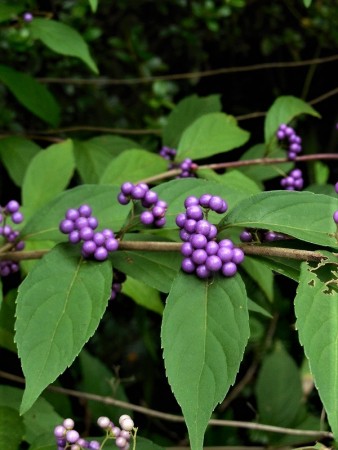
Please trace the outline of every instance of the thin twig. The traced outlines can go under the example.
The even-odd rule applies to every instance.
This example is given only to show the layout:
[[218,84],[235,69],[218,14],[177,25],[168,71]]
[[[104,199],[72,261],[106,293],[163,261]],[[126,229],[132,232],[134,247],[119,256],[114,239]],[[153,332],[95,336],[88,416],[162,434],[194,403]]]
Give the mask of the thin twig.
[[[47,389],[58,393],[82,399],[96,401],[108,405],[112,405],[139,412],[139,413],[150,416],[173,422],[184,422],[184,416],[166,413],[119,400],[106,396],[102,396],[90,393],[78,391],[57,386],[49,385]],[[303,430],[266,425],[253,422],[247,422],[215,419],[211,419],[208,425],[234,427],[265,431],[293,435],[310,436],[320,438],[333,438],[333,433],[325,431]],[[0,370],[0,377],[23,384],[25,382],[24,378]]]
[[124,79],[102,78],[85,79],[75,78],[63,78],[49,77],[37,78],[37,80],[43,83],[65,84],[96,85],[131,85],[149,83],[156,81],[175,80],[184,80],[194,78],[200,78],[232,73],[249,72],[253,71],[286,68],[293,68],[317,64],[321,64],[331,62],[338,60],[338,55],[332,55],[332,56],[299,61],[282,62],[262,63],[244,66],[226,67],[217,69],[202,71],[190,72],[155,76]]
[[46,135],[51,134],[65,133],[83,131],[91,131],[105,133],[121,134],[134,135],[146,135],[151,134],[160,135],[163,131],[160,129],[136,129],[114,128],[105,127],[86,125],[75,125],[75,126],[39,131],[31,131],[29,133]]

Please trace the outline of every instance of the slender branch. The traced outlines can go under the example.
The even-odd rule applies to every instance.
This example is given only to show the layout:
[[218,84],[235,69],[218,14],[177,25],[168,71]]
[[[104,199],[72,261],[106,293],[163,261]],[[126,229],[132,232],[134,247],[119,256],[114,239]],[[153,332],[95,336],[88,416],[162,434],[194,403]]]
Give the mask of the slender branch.
[[114,128],[85,125],[79,125],[75,126],[61,128],[45,130],[43,131],[31,131],[30,133],[46,135],[51,134],[63,133],[68,132],[91,131],[106,133],[126,134],[131,135],[143,135],[152,134],[159,135],[162,133],[161,129],[136,129]]
[[[321,255],[319,252],[279,247],[265,246],[258,244],[240,244],[240,246],[246,254],[267,257],[279,257],[305,261],[315,261],[320,262],[325,256]],[[120,241],[119,246],[119,250],[136,251],[153,251],[157,252],[162,251],[172,251],[176,252],[180,251],[182,244],[177,242],[145,241]],[[51,250],[43,249],[42,250],[30,251],[7,251],[0,254],[0,260],[11,259],[9,260],[18,261],[30,259],[40,259]]]
[[[111,397],[98,395],[90,393],[78,391],[57,386],[49,385],[47,389],[58,393],[82,399],[96,401],[108,405],[112,405],[136,411],[142,414],[173,422],[184,422],[184,416],[166,413],[130,403],[118,400]],[[333,433],[325,431],[303,430],[288,428],[273,426],[251,422],[211,419],[208,425],[234,427],[266,431],[285,434],[294,435],[311,436],[319,438],[333,438]],[[0,377],[23,384],[25,382],[24,378],[0,370]]]
[[94,85],[131,85],[149,83],[160,80],[182,80],[194,78],[200,78],[232,73],[249,72],[253,71],[286,68],[293,68],[336,61],[338,59],[338,55],[332,55],[332,56],[300,61],[282,62],[262,63],[244,66],[226,67],[217,69],[202,71],[190,72],[173,74],[125,79],[101,78],[90,79],[70,78],[57,78],[53,77],[45,78],[37,78],[37,80],[43,83]]

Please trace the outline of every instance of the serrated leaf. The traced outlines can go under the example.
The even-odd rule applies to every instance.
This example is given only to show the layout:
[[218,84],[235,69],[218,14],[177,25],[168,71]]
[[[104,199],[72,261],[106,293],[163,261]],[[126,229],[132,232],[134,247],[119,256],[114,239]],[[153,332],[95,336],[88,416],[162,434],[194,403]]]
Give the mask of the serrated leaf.
[[196,95],[192,95],[180,101],[168,117],[167,123],[163,130],[163,145],[176,149],[178,146],[180,138],[184,130],[197,119],[205,114],[216,112],[220,112],[222,107],[219,95],[211,95],[207,97],[199,97]]
[[98,0],[88,0],[91,8],[92,12],[96,12],[98,5]]
[[337,344],[338,338],[338,302],[337,279],[337,271],[331,271],[331,264],[325,264],[316,270],[309,264],[304,262],[301,266],[301,274],[295,301],[296,327],[298,331],[300,343],[303,345],[305,354],[308,358],[311,372],[328,417],[329,423],[336,440],[338,437],[338,411],[336,401],[338,394],[338,348]]
[[129,149],[137,148],[138,144],[131,140],[117,136],[99,136],[86,141],[74,141],[74,154],[76,162],[76,166],[84,183],[97,183],[113,158],[119,155],[123,151]]
[[298,411],[301,405],[302,395],[301,383],[299,370],[296,364],[281,345],[279,344],[271,354],[266,355],[264,359],[258,375],[256,386],[256,395],[259,418],[262,423],[284,427],[288,427],[293,425],[297,416]]
[[107,166],[100,179],[100,184],[109,184],[120,185],[126,181],[136,182],[146,178],[166,171],[168,163],[164,158],[145,150],[137,149],[133,149],[125,151],[111,161],[109,165]]
[[129,208],[118,203],[116,199],[120,188],[108,185],[82,185],[63,192],[35,213],[26,224],[21,232],[22,237],[31,240],[50,240],[56,242],[66,241],[68,237],[59,231],[59,223],[63,219],[68,208],[77,208],[84,203],[89,204],[93,210],[93,215],[99,220],[99,229],[110,228],[117,232],[122,226],[129,213]]
[[[40,397],[29,411],[28,411],[22,416],[25,429],[24,440],[31,443],[39,436],[43,433],[51,432],[58,423],[62,423],[62,417],[56,413],[53,407],[42,397]],[[0,406],[7,406],[19,411],[23,393],[24,390],[9,386],[0,386]],[[55,439],[53,435],[54,441],[54,447],[55,445]]]
[[264,128],[265,142],[268,143],[275,137],[275,134],[280,124],[285,123],[289,123],[293,119],[298,116],[302,114],[308,114],[318,118],[321,116],[314,108],[312,108],[309,104],[298,98],[293,96],[281,96],[277,98],[268,111],[266,116]]
[[112,279],[112,269],[108,260],[102,263],[85,260],[79,257],[79,250],[68,245],[60,244],[42,258],[28,275],[19,288],[17,303],[16,322],[15,326],[16,332],[15,340],[18,348],[18,352],[26,380],[26,387],[21,406],[21,413],[26,412],[33,404],[42,391],[60,375],[73,361],[87,341],[95,331],[104,312],[110,295]]
[[32,141],[20,137],[14,136],[6,138],[0,140],[0,156],[3,163],[11,178],[17,186],[21,187],[27,167],[34,156],[41,150],[39,146]]
[[60,109],[57,102],[45,85],[41,84],[29,75],[26,73],[19,72],[5,65],[0,65],[0,79],[22,105],[38,117],[49,124],[54,126],[58,125],[60,118]]
[[64,55],[76,57],[83,61],[96,75],[98,73],[98,69],[90,54],[87,44],[79,33],[73,28],[67,25],[53,20],[41,18],[34,18],[30,25],[31,30],[33,37],[40,40],[48,47],[55,52]]
[[233,117],[222,113],[215,112],[204,115],[193,122],[183,133],[179,142],[175,160],[180,161],[186,158],[190,158],[196,160],[232,150],[241,146],[249,139],[249,133],[238,127]]
[[[182,257],[179,252],[168,251],[162,252],[139,250],[140,251],[132,250],[124,250],[122,251],[114,252],[111,256],[113,267],[120,271],[149,286],[162,292],[169,292],[172,283],[180,267]],[[133,235],[127,235],[127,240],[141,240],[145,242],[154,240],[154,236],[141,234]]]
[[30,214],[43,206],[66,188],[73,174],[75,166],[73,154],[73,145],[71,140],[67,140],[60,143],[51,145],[45,150],[40,152],[31,160],[24,177],[22,188],[22,201],[23,205]]
[[[294,162],[287,162],[271,165],[255,164],[257,165],[244,166],[240,168],[241,172],[251,179],[258,181],[263,181],[277,177],[281,177],[281,173],[286,173],[290,171],[294,166]],[[258,159],[267,157],[272,158],[282,158],[287,156],[285,151],[280,148],[275,148],[267,154],[267,148],[265,144],[257,144],[245,152],[239,160],[247,160]]]
[[235,208],[228,213],[220,225],[223,229],[227,227],[256,228],[267,229],[287,234],[301,240],[324,246],[337,246],[336,240],[334,234],[336,230],[335,224],[332,218],[334,211],[338,209],[338,199],[331,197],[304,191],[303,192],[287,191],[272,191],[270,192],[264,192],[250,197],[237,204]]
[[244,285],[239,275],[231,278],[224,278],[216,277],[211,281],[200,280],[196,277],[180,273],[175,279],[167,300],[163,316],[161,336],[167,377],[174,394],[182,409],[189,433],[191,450],[199,450],[203,448],[203,436],[212,412],[217,404],[222,401],[230,386],[234,383],[249,335],[249,320],[247,306],[247,298]]
[[17,411],[13,409],[6,406],[0,406],[0,448],[8,450],[17,450],[22,439],[24,432],[24,427],[22,423],[22,419]]
[[[101,361],[93,356],[83,349],[79,356],[79,360],[81,367],[82,379],[79,387],[84,391],[98,395],[112,397],[115,399],[128,402],[123,387],[115,377]],[[104,415],[110,417],[113,422],[117,423],[119,418],[123,414],[128,414],[132,416],[132,412],[124,408],[111,405],[107,405],[96,402],[92,400],[88,400],[88,407],[92,415],[92,417],[97,418]]]
[[129,276],[128,276],[126,280],[122,286],[122,292],[128,296],[132,299],[138,304],[146,308],[159,314],[162,314],[163,310],[163,304],[160,298],[159,292],[155,289]]

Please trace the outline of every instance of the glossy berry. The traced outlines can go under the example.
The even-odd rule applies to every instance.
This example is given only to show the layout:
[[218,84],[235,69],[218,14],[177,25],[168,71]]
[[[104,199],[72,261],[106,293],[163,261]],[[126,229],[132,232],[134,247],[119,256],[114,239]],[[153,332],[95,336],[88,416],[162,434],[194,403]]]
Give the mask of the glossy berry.
[[235,263],[233,262],[228,262],[224,264],[223,263],[222,269],[221,269],[224,276],[229,277],[231,277],[235,275],[237,271],[237,267]]
[[63,425],[59,425],[54,428],[54,436],[57,438],[63,438],[66,434],[66,429]]
[[68,442],[69,443],[74,444],[72,443],[76,443],[79,438],[80,437],[78,432],[77,431],[72,429],[66,432],[66,438]]
[[241,242],[251,242],[253,241],[253,237],[251,232],[246,230],[242,231],[244,232],[241,232],[240,237]]
[[338,224],[338,210],[336,211],[335,211],[333,215],[333,219],[336,224]]
[[5,211],[10,214],[12,214],[19,211],[20,206],[18,202],[16,200],[12,200],[8,202],[5,208]]
[[297,135],[293,128],[285,124],[281,124],[276,132],[276,136],[279,141],[284,141],[286,144],[288,152],[288,159],[293,161],[302,150],[301,142],[301,138]]

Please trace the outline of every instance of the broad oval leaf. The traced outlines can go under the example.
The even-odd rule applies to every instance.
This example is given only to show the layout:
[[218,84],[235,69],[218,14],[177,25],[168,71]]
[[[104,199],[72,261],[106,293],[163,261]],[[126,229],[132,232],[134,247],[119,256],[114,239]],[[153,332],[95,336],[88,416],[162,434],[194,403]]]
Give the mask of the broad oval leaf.
[[41,150],[39,146],[32,141],[16,136],[5,138],[0,140],[0,156],[11,178],[17,186],[21,186],[28,166],[33,157]]
[[68,208],[77,208],[84,203],[89,204],[93,211],[93,215],[99,220],[99,229],[106,228],[110,228],[115,232],[119,231],[126,219],[129,213],[129,207],[121,205],[116,201],[119,190],[120,189],[111,185],[82,185],[61,193],[58,196],[35,213],[26,224],[21,232],[21,236],[25,239],[34,240],[50,240],[56,242],[66,241],[67,237],[59,231],[59,223],[63,219]]
[[184,130],[197,119],[205,114],[221,111],[222,107],[219,95],[211,95],[207,97],[198,97],[196,94],[182,99],[175,107],[168,117],[167,123],[163,130],[163,145],[165,145],[175,149],[178,147],[179,141]]
[[293,96],[279,96],[272,105],[267,113],[265,121],[264,129],[265,137],[265,142],[268,143],[275,137],[275,134],[280,124],[285,123],[289,123],[293,119],[299,115],[304,114],[308,114],[318,118],[321,116],[314,108],[312,108],[309,104],[298,98]]
[[54,126],[58,125],[60,118],[60,109],[57,102],[45,85],[41,84],[29,75],[25,73],[19,72],[9,67],[0,64],[0,79],[7,87],[22,105],[38,117],[49,124]]
[[242,146],[249,138],[249,133],[238,127],[235,119],[231,116],[221,113],[216,112],[203,115],[192,123],[182,134],[178,147],[177,154],[175,159],[179,161],[185,158],[190,158],[196,160],[229,151],[235,148]]
[[54,144],[50,146],[45,150],[40,152],[31,160],[24,177],[22,189],[22,202],[27,211],[31,213],[39,209],[65,189],[69,183],[74,171],[75,165],[73,154],[73,145],[71,140],[67,140],[60,143]]
[[331,246],[336,247],[337,243],[334,235],[336,227],[332,217],[334,212],[338,209],[338,199],[329,196],[311,193],[312,192],[278,191],[273,191],[269,192],[264,192],[250,197],[237,204],[235,208],[231,210],[220,224],[221,229],[234,226],[243,228],[247,227],[256,228],[267,229],[284,233],[301,240],[324,246]]
[[212,412],[217,404],[222,401],[230,386],[234,383],[249,335],[249,322],[246,291],[240,275],[230,278],[215,277],[212,281],[203,281],[194,276],[184,274],[180,272],[174,281],[166,303],[163,316],[161,336],[166,372],[169,382],[176,398],[182,409],[189,433],[191,450],[201,450],[203,446],[203,436]]
[[168,169],[168,161],[161,157],[148,151],[139,149],[133,149],[125,151],[111,161],[104,171],[100,180],[100,184],[109,184],[120,185],[126,181],[136,182],[154,175],[164,172]]
[[112,268],[108,260],[102,263],[94,261],[83,260],[79,255],[79,250],[67,245],[60,244],[44,257],[32,270],[21,285],[18,292],[15,329],[16,333],[15,338],[22,367],[26,380],[26,387],[21,406],[22,414],[30,408],[44,389],[58,377],[73,361],[89,338],[93,335],[105,310],[110,295],[112,279]]
[[30,25],[33,37],[40,40],[48,47],[55,52],[64,55],[76,57],[82,60],[94,73],[98,74],[98,69],[90,54],[87,44],[79,33],[73,28],[65,24],[52,20],[41,18],[34,18]]
[[329,423],[335,438],[338,439],[338,411],[337,407],[338,389],[338,302],[337,279],[337,265],[325,264],[316,271],[309,263],[302,263],[300,279],[295,300],[296,327],[299,334],[299,339],[304,348],[315,383],[327,414]]

